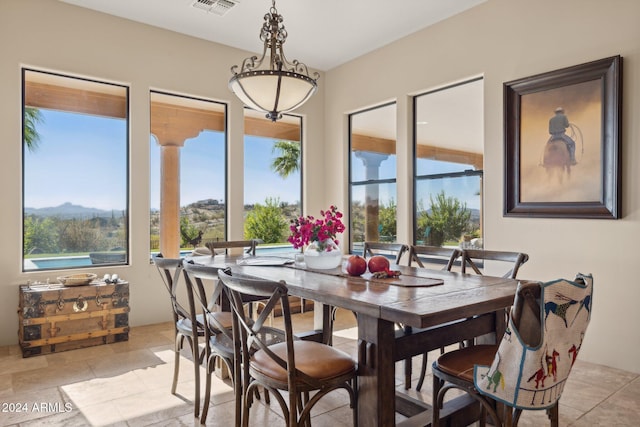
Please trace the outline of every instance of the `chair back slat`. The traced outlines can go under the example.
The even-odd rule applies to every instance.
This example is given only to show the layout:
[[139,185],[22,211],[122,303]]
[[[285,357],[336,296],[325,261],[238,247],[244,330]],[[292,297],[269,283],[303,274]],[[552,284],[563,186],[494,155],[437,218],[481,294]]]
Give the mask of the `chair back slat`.
[[205,246],[210,250],[212,255],[216,255],[219,250],[224,250],[225,255],[229,253],[229,249],[239,248],[243,248],[245,253],[255,256],[256,246],[261,242],[256,239],[251,240],[223,241],[210,241],[205,243]]
[[395,256],[394,262],[399,265],[404,254],[404,253],[408,252],[409,248],[406,244],[399,243],[375,242],[369,241],[365,241],[363,248],[363,257],[371,257],[375,255],[391,255]]
[[183,268],[182,259],[178,258],[165,258],[160,254],[153,257],[153,261],[160,274],[160,275],[169,295],[174,316],[174,321],[190,318],[190,311],[188,307],[186,308],[178,301],[177,290]]
[[521,266],[528,261],[529,257],[526,253],[507,251],[486,250],[476,249],[466,249],[462,251],[461,270],[462,274],[467,272],[467,267],[470,267],[476,274],[481,275],[483,274],[481,270],[478,266],[479,262],[488,261],[500,261],[510,263],[510,269],[502,275],[502,277],[515,279]]
[[454,263],[461,255],[461,251],[456,248],[449,248],[433,246],[415,245],[411,245],[409,251],[409,265],[416,263],[419,267],[424,268],[424,264],[423,261],[431,262],[444,263],[442,270],[451,271]]

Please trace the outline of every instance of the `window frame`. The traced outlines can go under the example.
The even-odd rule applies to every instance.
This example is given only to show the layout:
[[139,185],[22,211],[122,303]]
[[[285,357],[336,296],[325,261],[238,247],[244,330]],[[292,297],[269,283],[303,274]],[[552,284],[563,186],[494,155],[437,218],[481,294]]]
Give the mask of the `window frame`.
[[[462,171],[454,172],[430,174],[418,174],[418,99],[423,96],[439,92],[475,82],[484,80],[483,76],[473,78],[455,83],[417,94],[412,97],[412,107],[413,117],[412,121],[413,127],[413,150],[412,154],[413,160],[413,186],[412,190],[413,194],[412,235],[412,244],[416,244],[417,240],[418,222],[418,183],[424,181],[435,179],[457,178],[468,176],[479,176],[481,189],[480,202],[481,209],[480,222],[482,225],[484,212],[484,192],[482,191],[484,172],[484,168],[474,170],[470,169]],[[482,237],[484,237],[484,231],[481,227],[482,231]],[[483,147],[483,157],[484,155],[484,145]]]
[[[352,163],[353,145],[352,141],[353,135],[353,116],[382,108],[392,106],[397,106],[397,101],[390,101],[361,110],[353,112],[348,114],[348,145],[347,149],[348,167],[348,190],[349,230],[349,253],[354,253],[354,231],[352,210],[353,194],[353,187],[374,184],[395,184],[396,188],[396,198],[397,196],[397,125],[396,128],[396,178],[381,178],[373,180],[369,180],[353,181],[353,167]],[[396,235],[397,237],[397,228]]]
[[[131,156],[131,146],[130,85],[76,75],[69,73],[39,69],[35,67],[22,66],[21,71],[21,127],[20,131],[21,155],[21,208],[22,212],[21,219],[21,272],[29,274],[50,271],[77,270],[109,266],[126,266],[131,265],[131,172],[130,168]],[[24,131],[26,122],[27,96],[27,76],[28,72],[38,73],[61,78],[116,87],[124,90],[125,145],[124,149],[125,155],[125,205],[126,219],[124,223],[125,231],[125,262],[118,262],[102,264],[79,265],[73,266],[30,269],[25,269],[25,221],[27,217],[25,213],[25,193],[26,171],[25,164],[27,147],[24,142],[25,135]],[[55,111],[71,113],[78,113],[80,112],[60,109]],[[47,108],[53,111],[53,108]]]

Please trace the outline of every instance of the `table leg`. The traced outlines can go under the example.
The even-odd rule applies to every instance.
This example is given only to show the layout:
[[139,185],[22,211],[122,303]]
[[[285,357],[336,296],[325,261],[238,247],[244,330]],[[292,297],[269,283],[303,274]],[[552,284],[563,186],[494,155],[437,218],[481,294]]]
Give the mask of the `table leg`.
[[389,322],[384,320],[359,313],[357,317],[358,331],[358,425],[369,427],[382,426],[386,427],[395,425],[395,365],[393,359],[393,351],[395,335],[393,322]]

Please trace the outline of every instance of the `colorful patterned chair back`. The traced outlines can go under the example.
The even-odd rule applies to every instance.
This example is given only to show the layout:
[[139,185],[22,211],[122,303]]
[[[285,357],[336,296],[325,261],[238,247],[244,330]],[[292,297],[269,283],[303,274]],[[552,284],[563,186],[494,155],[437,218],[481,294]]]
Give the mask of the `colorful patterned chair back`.
[[[474,383],[478,392],[515,408],[524,409],[544,409],[552,407],[559,399],[566,383],[567,378],[578,355],[591,314],[593,279],[591,275],[578,274],[574,281],[562,279],[540,284],[540,298],[536,301],[538,333],[531,334],[530,327],[526,327],[521,323],[516,325],[511,315],[508,327],[491,366],[476,365],[474,371]],[[523,301],[518,301],[522,296],[519,291],[513,306],[524,310]]]

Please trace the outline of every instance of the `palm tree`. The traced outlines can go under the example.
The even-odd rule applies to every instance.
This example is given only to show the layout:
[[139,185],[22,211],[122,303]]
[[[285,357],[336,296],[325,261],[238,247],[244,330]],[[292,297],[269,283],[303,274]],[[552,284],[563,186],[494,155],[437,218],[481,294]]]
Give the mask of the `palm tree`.
[[273,154],[279,153],[272,161],[271,166],[271,170],[279,174],[284,180],[292,173],[300,170],[300,143],[289,141],[277,141],[274,145],[272,152]]
[[24,143],[28,150],[32,152],[36,149],[40,141],[40,136],[37,131],[36,125],[43,122],[44,118],[39,109],[32,107],[25,107],[24,114],[24,130],[23,137]]

